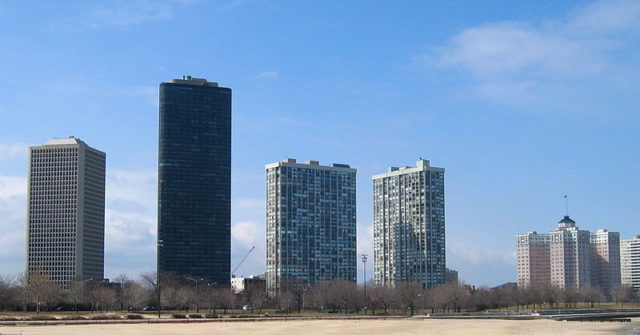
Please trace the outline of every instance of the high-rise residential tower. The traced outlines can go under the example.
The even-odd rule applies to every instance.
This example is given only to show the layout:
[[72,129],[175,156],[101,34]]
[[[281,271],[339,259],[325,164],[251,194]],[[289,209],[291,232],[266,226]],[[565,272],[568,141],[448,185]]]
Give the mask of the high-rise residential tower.
[[215,82],[186,76],[160,85],[159,128],[158,211],[158,273],[170,273],[179,277],[196,277],[222,285],[229,285],[230,275],[230,214],[231,172],[231,89],[218,86]]
[[391,167],[387,173],[373,176],[374,214],[374,280],[377,285],[395,286],[402,282],[419,282],[425,287],[430,287],[445,284],[445,214],[444,169],[430,166],[429,160],[419,159],[415,167]]
[[611,297],[613,289],[621,283],[620,244],[620,232],[610,232],[604,229],[600,229],[595,232],[590,232],[591,258],[591,280],[592,284],[598,285],[602,291],[607,297]]
[[517,235],[516,240],[518,286],[525,287],[550,285],[560,288],[579,288],[589,284],[598,288],[609,297],[612,288],[620,282],[620,259],[619,232],[609,232],[603,229],[592,232],[581,230],[576,226],[576,222],[568,216],[559,221],[556,231],[545,234],[538,234],[534,232]]
[[621,270],[621,280],[622,284],[629,285],[633,287],[636,291],[640,292],[640,235],[636,235],[633,239],[622,240],[620,244]]
[[81,281],[90,279],[101,280],[104,274],[105,177],[105,153],[90,147],[79,139],[71,137],[62,139],[53,139],[40,146],[29,147],[27,234],[27,276],[44,275],[64,289],[68,289],[74,281]]
[[517,275],[518,279],[517,284],[521,287],[540,286],[549,284],[550,280],[550,234],[539,234],[534,231],[516,236],[517,252]]
[[566,215],[559,223],[555,231],[549,233],[550,241],[550,266],[551,284],[556,287],[563,288],[573,287],[578,288],[586,284],[592,284],[591,271],[591,259],[590,232],[585,230],[581,230],[576,226],[576,222]]
[[295,159],[286,159],[281,162],[266,165],[267,185],[266,209],[267,225],[266,229],[267,241],[267,264],[266,269],[267,289],[270,295],[276,295],[282,290],[288,289],[290,285],[312,285],[319,282],[337,279],[356,281],[357,272],[356,239],[356,169],[344,164],[320,165],[316,160],[298,164]]

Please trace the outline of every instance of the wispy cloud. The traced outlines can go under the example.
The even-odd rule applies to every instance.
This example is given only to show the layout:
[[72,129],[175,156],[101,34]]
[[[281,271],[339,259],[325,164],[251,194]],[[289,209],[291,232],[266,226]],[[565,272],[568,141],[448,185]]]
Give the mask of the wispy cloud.
[[27,145],[23,144],[16,143],[6,144],[0,143],[0,165],[4,164],[18,160],[24,160],[27,155]]
[[475,246],[468,243],[455,243],[447,248],[452,254],[471,264],[485,264],[506,263],[512,265],[516,265],[516,256],[514,250],[497,250],[493,248],[488,248],[485,246]]
[[261,0],[232,0],[227,2],[223,5],[218,8],[219,11],[225,11],[230,10],[250,4]]
[[155,106],[159,106],[159,91],[157,86],[139,86],[137,87],[133,87],[129,89],[120,91],[123,95],[133,97],[138,97],[142,98],[149,104]]
[[194,0],[133,0],[131,1],[121,1],[107,2],[96,6],[87,11],[84,15],[82,20],[87,25],[94,27],[124,27],[144,23],[165,20],[173,18],[178,6],[187,5],[198,2]]
[[24,230],[26,219],[26,178],[22,177],[18,177],[0,176],[0,245],[3,245],[0,249],[0,274],[5,273],[15,273],[22,270],[22,267],[16,269],[14,265],[24,258],[24,245],[25,235]]
[[256,78],[277,78],[278,76],[278,72],[276,71],[266,71],[261,73],[257,75],[256,74]]
[[634,41],[628,36],[636,34],[640,23],[640,1],[597,1],[585,7],[578,8],[566,16],[564,20],[548,21],[541,24],[526,22],[496,22],[469,28],[453,36],[444,44],[436,48],[430,53],[419,57],[419,61],[433,68],[469,74],[476,81],[472,92],[501,104],[520,106],[588,108],[600,95],[614,92],[636,100],[638,96],[625,87],[639,72],[637,68],[638,60],[630,60],[624,56],[625,49]]

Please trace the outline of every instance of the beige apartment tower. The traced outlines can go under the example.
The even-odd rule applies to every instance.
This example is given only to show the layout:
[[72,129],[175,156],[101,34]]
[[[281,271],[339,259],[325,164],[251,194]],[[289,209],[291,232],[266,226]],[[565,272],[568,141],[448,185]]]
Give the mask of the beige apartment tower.
[[600,229],[595,232],[591,232],[590,236],[591,256],[591,269],[592,283],[598,285],[602,291],[607,297],[611,297],[612,291],[615,287],[621,283],[621,266],[620,261],[621,257],[620,248],[620,232],[610,232],[604,229]]
[[64,289],[68,289],[73,281],[99,280],[103,279],[104,267],[105,178],[105,153],[90,147],[78,138],[70,137],[62,139],[52,139],[43,145],[29,148],[27,235],[26,257],[27,261],[26,275],[42,274]]
[[517,235],[516,239],[517,247],[517,262],[518,286],[523,287],[540,286],[549,283],[550,277],[550,251],[549,234],[539,234],[534,231],[525,234]]
[[556,231],[545,234],[531,233],[516,235],[517,267],[518,285],[522,287],[551,285],[560,288],[579,288],[589,284],[598,287],[605,295],[610,296],[611,289],[620,283],[620,258],[619,233],[602,229],[595,232],[580,230],[569,216],[565,216],[558,224]]

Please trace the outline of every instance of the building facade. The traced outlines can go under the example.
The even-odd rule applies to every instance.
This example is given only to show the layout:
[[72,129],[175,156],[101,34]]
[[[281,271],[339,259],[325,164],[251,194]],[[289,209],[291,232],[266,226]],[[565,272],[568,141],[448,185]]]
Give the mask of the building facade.
[[267,289],[270,295],[276,295],[290,285],[313,285],[320,282],[336,279],[356,281],[357,272],[356,239],[356,169],[344,164],[320,165],[316,160],[298,164],[295,159],[286,159],[281,162],[266,165],[267,190],[266,201],[267,269],[266,273]]
[[90,279],[98,281],[103,279],[104,271],[105,180],[105,153],[90,147],[79,139],[71,137],[62,139],[53,139],[40,146],[29,147],[27,234],[26,259],[27,257],[26,272],[28,278],[35,275],[43,275],[64,289],[68,289],[75,280],[79,282]]
[[578,288],[588,285],[597,286],[605,295],[609,296],[611,289],[620,282],[620,258],[619,233],[600,230],[593,232],[578,229],[575,221],[566,215],[559,223],[556,230],[547,234],[540,234],[533,232],[516,236],[517,266],[518,286],[524,287],[550,285],[560,288]]
[[604,229],[600,229],[595,232],[591,232],[590,236],[591,254],[591,282],[597,284],[606,296],[611,297],[614,288],[621,283],[620,244],[620,233],[616,232],[610,232]]
[[256,276],[253,275],[248,277],[231,277],[231,288],[236,294],[242,292],[246,290],[250,291],[254,290],[265,291],[266,289],[266,280],[264,275],[260,275]]
[[523,287],[538,286],[548,284],[551,276],[550,261],[550,238],[549,234],[539,234],[534,231],[526,234],[516,235],[518,286]]
[[414,167],[390,168],[387,173],[373,176],[374,216],[374,280],[377,285],[394,286],[402,282],[420,282],[425,288],[445,284],[445,214],[444,169],[430,166],[429,160],[420,159]]
[[621,269],[621,280],[622,284],[629,285],[633,287],[636,291],[640,292],[640,235],[636,235],[633,239],[622,240],[620,245]]
[[559,222],[557,230],[549,233],[550,239],[550,264],[551,284],[556,287],[561,288],[573,287],[578,288],[591,283],[591,257],[590,232],[585,230],[580,230],[569,216],[566,216]]
[[158,209],[158,259],[157,264],[159,273],[170,273],[180,278],[189,276],[200,278],[222,285],[229,285],[230,277],[230,206],[231,184],[231,89],[219,87],[217,83],[188,76],[160,84],[159,128]]

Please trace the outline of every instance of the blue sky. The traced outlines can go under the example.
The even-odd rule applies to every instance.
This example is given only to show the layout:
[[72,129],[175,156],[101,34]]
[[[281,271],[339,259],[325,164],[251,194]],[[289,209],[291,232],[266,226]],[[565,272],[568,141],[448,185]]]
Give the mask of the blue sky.
[[288,157],[350,164],[358,169],[358,252],[372,254],[372,175],[384,172],[388,166],[411,165],[421,156],[446,169],[447,262],[467,283],[493,285],[515,280],[514,235],[532,230],[551,231],[564,213],[563,194],[569,194],[571,214],[581,228],[618,230],[627,239],[638,233],[640,142],[640,2],[634,1],[301,1],[236,0],[80,1],[46,2],[0,0],[0,245],[0,275],[23,271],[26,200],[26,148],[52,138],[73,135],[107,153],[106,275],[112,278],[123,272],[132,276],[155,268],[158,83],[185,75],[207,78],[233,89],[233,135],[232,264],[236,264],[254,244],[257,248],[237,273],[243,275],[264,272],[264,165]]

